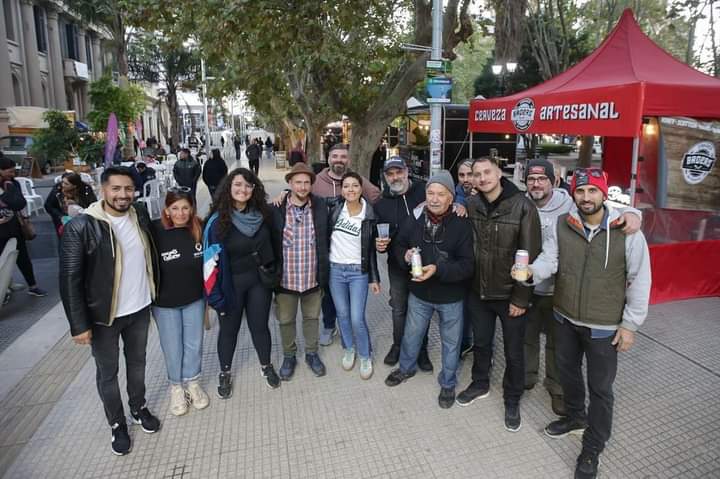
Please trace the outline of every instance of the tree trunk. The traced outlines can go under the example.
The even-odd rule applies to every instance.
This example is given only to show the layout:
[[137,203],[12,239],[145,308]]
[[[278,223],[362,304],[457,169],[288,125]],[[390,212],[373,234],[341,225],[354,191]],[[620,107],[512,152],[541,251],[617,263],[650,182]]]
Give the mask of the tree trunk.
[[177,90],[174,85],[168,83],[167,85],[168,89],[167,100],[168,109],[170,117],[170,135],[172,148],[178,148],[180,141],[180,134],[178,122],[178,111]]
[[591,166],[594,141],[594,136],[583,136],[581,145],[578,154],[578,160],[577,167],[589,167]]
[[352,169],[364,176],[369,177],[372,158],[380,143],[388,125],[389,121],[380,120],[375,122],[372,118],[362,123],[353,123],[351,147],[350,152]]
[[[128,65],[127,48],[125,34],[125,26],[119,13],[116,18],[115,30],[113,33],[118,67],[119,81],[119,87],[126,90],[129,86],[128,74],[129,70]],[[130,130],[130,122],[126,122],[124,126],[126,139],[122,153],[123,159],[133,157],[135,153],[133,141]]]
[[308,164],[319,163],[324,162],[321,137],[325,126],[328,122],[321,119],[312,119],[306,116],[305,120],[307,140],[306,147],[306,152]]

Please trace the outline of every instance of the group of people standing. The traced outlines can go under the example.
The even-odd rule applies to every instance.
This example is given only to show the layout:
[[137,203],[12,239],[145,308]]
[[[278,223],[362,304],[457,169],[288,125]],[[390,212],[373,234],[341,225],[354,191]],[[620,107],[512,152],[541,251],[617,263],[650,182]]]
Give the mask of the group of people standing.
[[[331,344],[338,329],[343,350],[341,368],[351,372],[357,363],[360,378],[368,380],[374,373],[373,339],[364,310],[369,292],[380,293],[377,253],[386,253],[394,341],[383,362],[396,367],[384,381],[392,388],[413,377],[418,369],[431,372],[434,368],[427,352],[429,323],[438,314],[441,343],[439,407],[466,406],[489,395],[497,317],[503,329],[505,428],[513,433],[521,428],[520,402],[524,391],[537,383],[537,359],[540,330],[547,334],[546,381],[558,419],[545,428],[551,438],[584,431],[583,450],[577,461],[576,477],[596,477],[599,457],[610,435],[617,352],[627,350],[646,315],[650,280],[648,255],[637,210],[618,211],[605,205],[607,181],[599,169],[577,169],[569,193],[557,187],[552,164],[533,159],[527,167],[527,193],[521,192],[489,157],[462,163],[457,187],[449,172],[441,171],[424,182],[410,180],[404,159],[392,156],[382,167],[387,188],[383,192],[351,169],[347,145],[335,145],[328,154],[328,167],[316,175],[304,162],[297,162],[285,177],[289,188],[270,204],[262,182],[253,170],[238,168],[226,175],[214,193],[212,210],[204,225],[197,215],[193,192],[186,186],[169,191],[161,219],[151,223],[143,209],[132,205],[133,177],[123,168],[109,168],[102,176],[103,198],[67,224],[62,240],[61,293],[74,341],[92,346],[97,368],[98,389],[112,432],[112,452],[122,455],[130,451],[130,441],[117,382],[118,338],[124,339],[131,418],[149,433],[161,427],[144,402],[145,347],[151,308],[166,361],[173,415],[186,414],[189,405],[202,410],[210,401],[200,384],[203,325],[208,306],[219,315],[217,397],[227,400],[233,393],[233,360],[242,319],[245,315],[263,378],[272,389],[293,378],[298,362],[297,314],[299,308],[306,366],[317,378],[327,374],[318,346]],[[284,358],[277,373],[271,357],[270,307],[274,300]],[[473,353],[472,382],[457,395],[457,374],[462,355]],[[514,267],[516,250],[527,251],[530,273],[522,277]],[[586,357],[591,404],[586,414],[581,364]],[[559,275],[553,292],[552,276]]]

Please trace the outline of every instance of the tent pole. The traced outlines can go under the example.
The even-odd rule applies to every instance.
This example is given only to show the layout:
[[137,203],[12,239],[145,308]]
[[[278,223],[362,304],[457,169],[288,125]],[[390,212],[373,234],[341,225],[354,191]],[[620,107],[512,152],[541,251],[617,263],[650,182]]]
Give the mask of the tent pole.
[[471,130],[470,135],[469,156],[469,159],[474,159],[473,154],[473,133]]
[[639,137],[637,136],[633,138],[631,173],[630,188],[631,206],[635,206],[635,201],[637,185],[638,158],[639,150]]

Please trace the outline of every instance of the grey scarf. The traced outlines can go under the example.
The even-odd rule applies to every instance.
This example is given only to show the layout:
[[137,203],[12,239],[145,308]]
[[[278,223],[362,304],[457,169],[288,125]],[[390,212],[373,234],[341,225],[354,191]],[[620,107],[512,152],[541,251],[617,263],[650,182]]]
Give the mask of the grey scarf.
[[264,219],[261,213],[257,210],[248,208],[245,212],[241,212],[235,209],[232,214],[232,223],[243,235],[251,237],[255,235],[262,225]]

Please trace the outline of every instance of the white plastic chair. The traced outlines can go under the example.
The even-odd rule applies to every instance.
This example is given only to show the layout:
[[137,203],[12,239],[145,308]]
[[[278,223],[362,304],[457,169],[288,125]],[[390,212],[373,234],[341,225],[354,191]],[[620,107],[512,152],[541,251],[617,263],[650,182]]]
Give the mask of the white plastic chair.
[[10,238],[6,244],[4,249],[0,255],[0,309],[2,306],[2,301],[10,285],[18,254],[17,245],[17,238]]
[[18,177],[16,179],[20,185],[22,193],[27,202],[27,207],[28,215],[32,216],[34,212],[42,213],[44,211],[43,206],[43,199],[41,195],[37,194],[34,188],[34,183],[30,178]]
[[161,183],[159,180],[155,179],[146,182],[143,187],[143,196],[138,201],[145,203],[148,210],[149,215],[151,219],[156,219],[160,217],[160,210],[161,208],[160,203],[162,194],[161,189]]

